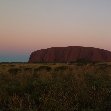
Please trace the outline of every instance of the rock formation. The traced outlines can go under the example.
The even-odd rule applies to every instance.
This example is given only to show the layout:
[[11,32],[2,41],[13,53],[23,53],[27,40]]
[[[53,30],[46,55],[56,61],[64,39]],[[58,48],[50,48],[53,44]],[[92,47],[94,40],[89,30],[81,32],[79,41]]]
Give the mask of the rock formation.
[[76,61],[80,59],[83,59],[88,60],[92,62],[107,62],[111,61],[111,52],[106,50],[97,48],[89,47],[74,46],[70,46],[68,47],[55,47],[44,49],[39,50],[32,52],[32,54],[30,56],[29,61],[30,63],[41,62],[72,62]]

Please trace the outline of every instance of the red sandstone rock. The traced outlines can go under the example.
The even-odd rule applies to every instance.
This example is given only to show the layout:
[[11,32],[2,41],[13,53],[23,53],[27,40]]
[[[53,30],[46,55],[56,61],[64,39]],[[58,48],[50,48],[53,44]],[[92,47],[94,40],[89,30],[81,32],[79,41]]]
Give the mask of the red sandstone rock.
[[71,46],[67,47],[53,47],[51,48],[38,50],[34,52],[33,51],[29,59],[30,64],[31,63],[36,62],[72,62],[76,61],[80,59],[83,59],[88,60],[93,62],[97,61],[102,62],[110,62],[111,60],[111,52],[106,50],[97,48],[89,47],[74,46]]

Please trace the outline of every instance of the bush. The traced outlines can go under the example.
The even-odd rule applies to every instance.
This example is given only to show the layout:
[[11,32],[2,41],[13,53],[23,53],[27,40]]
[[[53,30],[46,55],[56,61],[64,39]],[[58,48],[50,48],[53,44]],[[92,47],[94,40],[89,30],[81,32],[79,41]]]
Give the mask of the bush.
[[18,68],[10,68],[8,71],[10,74],[15,75],[22,72],[22,70]]
[[[43,71],[43,70],[47,71],[51,71],[52,68],[48,66],[39,66],[38,69],[38,71]],[[37,70],[37,69],[36,68],[36,70]]]
[[28,73],[32,73],[33,69],[31,68],[24,68],[24,72]]
[[55,67],[55,71],[64,71],[68,69],[68,66],[57,66],[59,67]]
[[82,59],[78,59],[76,62],[77,65],[82,66],[82,65],[91,64],[92,62],[91,61],[87,59],[81,58]]

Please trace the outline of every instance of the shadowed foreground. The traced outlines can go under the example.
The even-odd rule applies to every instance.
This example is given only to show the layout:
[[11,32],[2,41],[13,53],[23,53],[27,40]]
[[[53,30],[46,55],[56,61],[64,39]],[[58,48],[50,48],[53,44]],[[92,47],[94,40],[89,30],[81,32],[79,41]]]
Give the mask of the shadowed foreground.
[[111,111],[111,67],[110,63],[92,64],[78,63],[74,63],[76,64],[68,64],[70,65],[64,64],[0,64],[0,111],[25,111],[23,110],[30,111]]

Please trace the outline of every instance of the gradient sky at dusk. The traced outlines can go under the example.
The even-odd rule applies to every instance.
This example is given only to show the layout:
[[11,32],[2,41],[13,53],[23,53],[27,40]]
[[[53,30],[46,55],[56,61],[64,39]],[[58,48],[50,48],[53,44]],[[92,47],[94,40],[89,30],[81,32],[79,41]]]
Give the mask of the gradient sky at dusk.
[[101,48],[106,49],[111,51],[111,0],[0,0],[0,62],[7,61],[27,61],[31,51],[38,50],[38,49],[51,47],[58,46],[58,47],[63,46],[89,46]]

